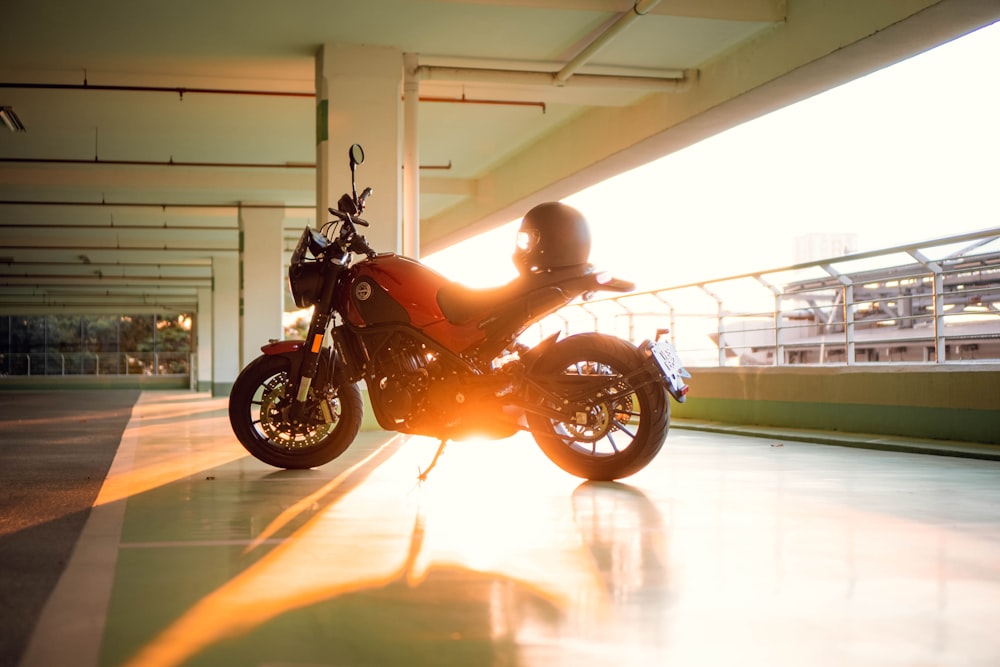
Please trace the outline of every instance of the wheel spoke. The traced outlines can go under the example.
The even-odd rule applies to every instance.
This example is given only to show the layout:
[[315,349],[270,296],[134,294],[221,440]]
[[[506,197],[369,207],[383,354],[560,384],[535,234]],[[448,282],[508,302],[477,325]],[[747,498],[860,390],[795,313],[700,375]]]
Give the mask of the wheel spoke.
[[[617,430],[621,431],[634,440],[636,438],[636,434],[626,429],[623,425],[619,423],[614,427],[616,431]],[[610,436],[610,430],[609,432],[609,438]]]

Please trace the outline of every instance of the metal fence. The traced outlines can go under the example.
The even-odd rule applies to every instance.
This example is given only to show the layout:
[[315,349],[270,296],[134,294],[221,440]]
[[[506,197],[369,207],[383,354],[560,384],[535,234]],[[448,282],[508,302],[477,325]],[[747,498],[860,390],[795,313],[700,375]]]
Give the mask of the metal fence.
[[0,372],[7,375],[25,376],[120,375],[144,375],[148,376],[171,375],[188,375],[191,367],[190,355],[186,353],[145,352],[94,353],[88,352],[64,353],[50,351],[35,353],[0,353]]
[[572,304],[535,325],[527,336],[543,337],[553,332],[604,331],[636,342],[655,337],[664,328],[688,366],[896,363],[939,363],[1000,362],[1000,227],[870,252],[853,254],[778,268]]

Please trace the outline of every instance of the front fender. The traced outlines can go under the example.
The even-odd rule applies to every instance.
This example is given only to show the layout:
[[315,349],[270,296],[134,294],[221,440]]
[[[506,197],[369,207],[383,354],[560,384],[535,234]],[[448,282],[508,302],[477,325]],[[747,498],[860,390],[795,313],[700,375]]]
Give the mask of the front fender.
[[293,352],[298,352],[305,345],[305,341],[300,339],[288,339],[290,340],[272,341],[260,348],[265,355],[281,355]]
[[[289,371],[293,382],[297,385],[300,374],[300,367],[306,342],[300,339],[288,339],[290,340],[273,341],[261,347],[261,351],[268,356],[284,356],[289,360],[290,366]],[[324,386],[329,382],[335,382],[339,384],[338,379],[342,379],[343,371],[342,364],[339,363],[339,356],[335,355],[330,348],[325,347],[320,350],[320,359],[317,372],[317,376],[313,382],[314,386]]]

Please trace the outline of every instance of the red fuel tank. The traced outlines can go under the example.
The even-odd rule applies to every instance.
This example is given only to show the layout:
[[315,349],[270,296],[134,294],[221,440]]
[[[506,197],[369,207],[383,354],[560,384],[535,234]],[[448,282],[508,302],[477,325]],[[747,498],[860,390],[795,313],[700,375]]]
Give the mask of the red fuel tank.
[[347,291],[339,296],[346,304],[346,319],[349,324],[359,327],[389,324],[409,324],[454,352],[465,351],[483,340],[485,335],[475,322],[453,324],[446,319],[438,304],[437,297],[439,290],[450,282],[444,276],[414,260],[387,252],[366,260],[351,267],[349,276],[342,289]]

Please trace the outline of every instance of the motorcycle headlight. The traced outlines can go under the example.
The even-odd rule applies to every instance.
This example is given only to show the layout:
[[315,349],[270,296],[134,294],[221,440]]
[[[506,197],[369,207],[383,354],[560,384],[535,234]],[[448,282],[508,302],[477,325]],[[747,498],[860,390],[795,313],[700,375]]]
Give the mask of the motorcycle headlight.
[[307,308],[318,302],[323,281],[321,262],[309,262],[305,263],[293,264],[289,269],[289,286],[296,308]]

